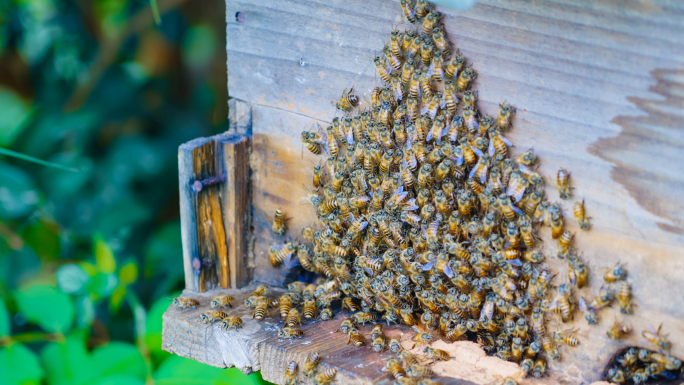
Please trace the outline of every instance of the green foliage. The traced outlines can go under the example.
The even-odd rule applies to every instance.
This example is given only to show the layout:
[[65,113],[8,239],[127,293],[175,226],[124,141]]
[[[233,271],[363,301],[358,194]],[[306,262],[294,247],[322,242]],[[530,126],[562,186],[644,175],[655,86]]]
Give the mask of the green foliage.
[[222,0],[165,2],[129,0],[99,0],[93,3],[71,0],[0,0],[0,219],[0,384],[90,385],[195,384],[265,384],[258,374],[247,376],[235,369],[220,370],[162,351],[162,315],[171,302],[166,297],[178,295],[184,284],[178,206],[177,149],[181,142],[227,130],[227,102],[224,47],[224,4]]

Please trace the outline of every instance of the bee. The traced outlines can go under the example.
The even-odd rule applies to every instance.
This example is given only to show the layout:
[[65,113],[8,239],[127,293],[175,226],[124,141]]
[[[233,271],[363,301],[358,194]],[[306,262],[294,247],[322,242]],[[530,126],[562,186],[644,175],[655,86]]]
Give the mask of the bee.
[[417,19],[421,19],[425,17],[428,13],[430,10],[430,3],[426,0],[419,0],[417,1],[416,10],[416,17]]
[[347,308],[348,310],[356,312],[356,311],[360,310],[360,307],[355,303],[353,298],[351,297],[346,297],[342,299],[342,306],[341,304],[342,309],[343,309]]
[[264,297],[258,297],[256,301],[256,305],[254,308],[252,319],[262,320],[265,316],[269,316],[270,313],[268,309],[268,302],[266,298]]
[[628,283],[623,281],[618,292],[617,298],[621,313],[625,314],[629,314],[632,310],[631,297],[631,288]]
[[400,316],[402,320],[406,325],[410,326],[414,325],[415,321],[413,316],[412,313],[412,309],[402,308],[400,311]]
[[178,307],[181,311],[181,312],[185,310],[187,308],[191,308],[196,309],[201,304],[197,300],[185,297],[175,297],[172,301],[173,306]]
[[585,317],[585,318],[589,324],[594,324],[598,323],[598,318],[596,314],[596,311],[590,309],[586,302],[585,298],[581,297],[579,300],[579,310],[584,313]]
[[601,289],[600,295],[593,300],[588,306],[589,309],[595,312],[597,312],[604,307],[608,306],[614,299],[614,291],[610,289]]
[[374,339],[381,335],[383,335],[382,325],[380,324],[374,326],[371,332],[371,339],[375,340]]
[[553,340],[559,343],[564,343],[569,346],[576,346],[579,344],[579,340],[573,334],[576,330],[569,330],[565,331],[555,331],[553,334]]
[[278,333],[278,338],[281,339],[288,339],[301,338],[304,336],[304,332],[301,330],[294,328],[289,327],[285,327],[281,329],[280,329]]
[[610,381],[615,383],[620,384],[624,383],[626,381],[626,377],[624,372],[622,369],[614,367],[610,367],[607,373],[607,377]]
[[631,333],[631,329],[623,323],[615,320],[612,326],[607,330],[607,336],[612,339],[622,339],[627,335]]
[[365,323],[369,323],[374,322],[376,321],[376,317],[374,314],[367,312],[356,312],[352,317],[352,318],[356,324],[360,324],[365,325]]
[[465,91],[469,84],[477,78],[477,74],[476,71],[469,67],[464,69],[458,77],[456,85],[459,92]]
[[659,326],[657,330],[651,325],[649,325],[647,330],[642,330],[642,336],[650,342],[659,349],[659,352],[662,352],[662,350],[669,350],[672,344],[666,339],[667,335],[661,335],[660,332],[662,325]]
[[434,28],[432,31],[432,39],[436,47],[446,56],[451,55],[451,47],[448,41],[445,36],[444,32],[439,28]]
[[604,274],[604,281],[610,283],[623,280],[627,278],[627,273],[625,269],[621,266],[617,266],[612,269],[608,271]]
[[558,240],[558,256],[561,258],[565,258],[565,256],[567,256],[569,251],[569,247],[574,235],[568,231],[565,231],[562,235]]
[[372,346],[372,350],[376,352],[381,352],[385,349],[386,341],[384,335],[381,334],[373,339]]
[[290,310],[287,315],[286,318],[285,324],[289,327],[294,327],[298,325],[301,325],[301,316],[298,310],[296,309],[290,309]]
[[335,313],[333,313],[332,309],[328,308],[326,308],[322,310],[321,311],[318,315],[318,319],[322,320],[323,321],[329,321],[335,317]]
[[416,0],[401,0],[401,6],[405,16],[407,20],[411,23],[415,23],[416,21]]
[[430,63],[432,58],[433,48],[433,44],[431,40],[426,40],[423,44],[421,48],[420,54],[422,61],[425,66],[429,66]]
[[298,368],[296,362],[292,361],[288,365],[286,369],[285,376],[285,385],[297,385],[297,372]]
[[353,88],[348,91],[344,90],[340,99],[336,105],[337,109],[349,112],[353,110],[353,109],[358,103],[358,98],[352,94]]
[[228,330],[231,328],[235,328],[237,331],[237,329],[242,327],[243,326],[243,322],[242,318],[241,318],[237,316],[233,317],[228,317],[223,319],[220,326],[222,330]]
[[267,284],[263,284],[258,286],[257,287],[253,292],[252,295],[255,296],[264,296],[270,293],[270,286]]
[[307,357],[303,369],[303,373],[305,377],[310,378],[314,377],[316,370],[321,359],[321,356],[316,352],[311,352]]
[[405,378],[406,374],[402,367],[401,363],[396,359],[394,358],[389,358],[386,363],[385,367],[395,379],[399,380]]
[[616,361],[622,366],[627,368],[632,366],[637,362],[638,356],[638,349],[636,348],[629,348],[624,354],[623,356],[617,358]]
[[322,150],[318,142],[313,140],[309,139],[308,135],[304,137],[304,132],[302,136],[302,141],[305,147],[312,153],[316,155],[320,155],[322,152]]
[[290,243],[272,245],[269,250],[269,258],[271,263],[273,267],[278,267],[286,261],[290,261],[295,251],[296,251],[294,243],[288,242]]
[[458,73],[462,68],[465,62],[464,57],[458,52],[454,58],[447,62],[445,69],[445,75],[449,78],[453,78],[458,75]]
[[588,219],[585,215],[584,200],[581,202],[574,202],[573,208],[574,214],[578,222],[580,229],[585,230],[589,230],[590,226]]
[[364,337],[360,334],[358,330],[354,328],[349,331],[348,336],[348,340],[347,344],[352,343],[357,346],[364,346],[366,345],[366,341]]
[[212,326],[215,321],[220,321],[228,317],[228,316],[225,312],[219,311],[215,311],[211,310],[201,314],[200,318],[201,322],[206,323],[212,324]]
[[432,333],[426,332],[428,333],[421,333],[417,334],[412,337],[412,341],[415,341],[414,346],[419,343],[426,345],[428,345],[432,342],[434,338]]
[[571,195],[569,184],[570,173],[565,170],[561,168],[558,172],[557,177],[557,182],[559,195],[561,199],[569,199]]
[[532,373],[533,376],[538,379],[542,377],[545,373],[546,369],[546,362],[543,358],[539,357],[535,362]]
[[428,346],[424,348],[423,353],[424,353],[426,358],[434,360],[433,361],[433,363],[437,361],[445,361],[449,359],[450,357],[448,352],[443,350],[432,348]]
[[550,217],[550,223],[552,230],[552,239],[556,239],[562,234],[563,230],[563,222],[562,215],[558,213],[553,213]]
[[210,304],[212,308],[217,308],[222,307],[220,308],[232,307],[232,303],[235,299],[235,298],[231,296],[223,295],[224,296],[220,296],[213,298]]
[[344,320],[343,320],[340,326],[337,331],[341,331],[346,334],[348,334],[350,330],[354,329],[355,328],[355,324],[353,320],[354,319],[348,318]]
[[660,353],[651,353],[651,361],[658,364],[663,366],[667,370],[678,370],[681,368],[682,364],[681,360],[678,359],[669,355],[664,355]]
[[413,365],[409,365],[406,369],[406,375],[410,378],[422,378],[431,377],[435,375],[433,371],[430,367],[415,364]]
[[526,358],[520,363],[521,371],[525,374],[526,374],[532,370],[535,364],[533,359],[531,358]]
[[448,331],[446,335],[447,339],[454,341],[460,339],[468,331],[465,325],[463,324],[459,324],[453,329]]
[[423,32],[427,34],[430,34],[431,32],[435,27],[439,21],[440,17],[441,16],[439,12],[435,10],[433,10],[427,15],[426,19],[423,24],[422,27]]
[[390,339],[389,343],[388,344],[389,350],[394,353],[398,353],[403,350],[400,343],[398,339]]
[[337,372],[337,369],[333,368],[329,368],[324,371],[320,372],[314,379],[314,385],[329,385],[333,380]]
[[569,287],[564,284],[559,288],[559,292],[552,302],[550,310],[554,311],[561,316],[561,320],[565,323],[572,320],[572,315],[573,307],[571,301],[571,295]]
[[499,128],[503,130],[507,130],[510,126],[510,120],[512,116],[516,111],[516,109],[504,102],[500,106],[500,110],[499,114],[497,118],[497,124]]

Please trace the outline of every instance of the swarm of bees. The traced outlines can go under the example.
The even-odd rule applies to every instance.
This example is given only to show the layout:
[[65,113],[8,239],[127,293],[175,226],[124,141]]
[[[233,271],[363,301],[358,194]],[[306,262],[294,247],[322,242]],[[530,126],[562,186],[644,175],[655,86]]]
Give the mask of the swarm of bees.
[[[605,379],[615,383],[620,384],[630,381],[637,385],[644,383],[650,378],[659,378],[675,379],[682,366],[682,361],[668,354],[641,348],[632,347],[627,349],[616,357],[614,364],[608,368],[605,374]],[[660,338],[658,331],[650,330],[643,333],[654,333],[653,337],[656,339]]]
[[[309,381],[312,380],[314,385],[327,385],[332,383],[337,372],[337,370],[333,368],[323,369],[325,370],[319,370],[319,364],[321,360],[321,357],[316,351],[309,354],[303,367],[303,374]],[[296,362],[292,360],[286,368],[285,377],[285,385],[295,385],[300,383],[297,380],[297,370],[298,366]]]
[[[428,346],[438,333],[447,340],[476,340],[489,354],[520,364],[523,373],[539,378],[545,374],[547,360],[560,360],[559,344],[575,348],[580,342],[573,329],[547,331],[547,319],[570,323],[578,310],[589,324],[599,323],[598,313],[617,299],[622,315],[632,313],[631,287],[625,280],[627,273],[621,265],[604,274],[604,284],[595,298],[576,297],[575,290],[588,286],[588,268],[572,246],[574,234],[565,229],[564,209],[546,198],[544,178],[535,170],[539,159],[531,149],[514,158],[509,153],[510,142],[503,134],[511,130],[516,108],[503,101],[495,117],[482,113],[477,106],[478,93],[472,86],[478,75],[458,49],[453,49],[440,22],[441,15],[427,0],[400,0],[403,13],[416,30],[394,31],[374,63],[382,84],[374,88],[369,101],[362,103],[352,89],[344,91],[336,106],[345,116],[334,118],[328,128],[301,132],[302,144],[314,154],[326,156],[325,165],[314,165],[312,182],[315,190],[307,199],[315,208],[321,226],[302,228],[302,240],[272,245],[268,254],[273,267],[301,267],[325,278],[314,284],[290,283],[287,293],[274,302],[257,293],[246,301],[258,320],[270,314],[269,307],[277,307],[286,325],[279,333],[280,338],[301,338],[300,319],[333,319],[332,301],[341,300],[341,308],[356,313],[342,322],[338,331],[347,334],[347,343],[362,347],[368,344],[357,325],[378,321],[422,326],[429,331],[414,336],[415,344],[423,344],[425,357],[435,361],[448,359],[447,353]],[[376,353],[388,349],[400,356],[388,360],[385,369],[400,383],[429,383],[431,368],[420,365],[395,339],[388,342],[379,325],[371,332],[370,345]],[[556,274],[545,267],[538,232],[541,226],[549,226],[557,245],[557,257],[567,263],[567,284],[551,285]],[[556,181],[559,197],[565,201],[573,197],[569,170],[559,169]],[[575,201],[571,209],[581,231],[591,229],[583,201]],[[618,320],[606,331],[609,338],[623,339],[632,329]],[[285,218],[278,208],[272,223],[275,235],[285,234]],[[643,336],[661,345],[669,343],[656,331],[645,331]],[[634,378],[633,372],[647,368],[622,366],[618,371],[625,378]],[[298,366],[293,362],[287,371],[290,379]],[[619,378],[615,372],[607,377]]]

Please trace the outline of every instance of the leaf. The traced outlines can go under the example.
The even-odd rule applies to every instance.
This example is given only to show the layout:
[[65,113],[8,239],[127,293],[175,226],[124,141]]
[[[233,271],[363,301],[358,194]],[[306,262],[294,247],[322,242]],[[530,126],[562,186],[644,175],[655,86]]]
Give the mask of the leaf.
[[69,167],[54,163],[46,161],[24,154],[4,148],[0,148],[0,155],[8,156],[45,166],[54,168],[66,171],[74,172],[78,172],[80,171],[76,168]]
[[91,383],[94,385],[144,385],[145,383],[144,381],[138,378],[128,375],[122,375],[116,374],[111,376],[103,378],[99,378]]
[[263,380],[259,373],[254,373],[248,376],[244,375],[241,371],[235,368],[227,369],[218,369],[187,358],[176,356],[172,356],[163,362],[154,374],[155,384],[160,385],[180,385],[184,384],[191,385],[195,384],[200,385],[204,385],[209,384],[213,385],[244,384],[269,384]]
[[19,342],[6,347],[0,347],[0,384],[7,385],[21,385],[40,384],[45,374],[39,362],[38,357],[29,349]]
[[150,4],[156,25],[161,25],[161,19],[159,10],[157,2],[157,0],[150,0]]
[[4,299],[0,296],[0,337],[10,335],[10,316],[7,310],[6,305]]
[[98,370],[97,377],[102,378],[110,377],[114,375],[129,375],[137,378],[144,379],[147,372],[145,361],[139,351],[131,344],[120,342],[112,342],[106,345],[97,348],[92,352],[91,359],[91,364]]
[[92,182],[95,168],[91,159],[83,155],[77,150],[58,153],[47,158],[49,161],[69,167],[77,168],[80,172],[73,172],[60,170],[56,170],[52,168],[45,168],[41,169],[37,180],[41,188],[47,195],[57,199],[67,199],[71,196],[81,193],[88,182]]
[[137,280],[138,276],[138,267],[136,262],[132,260],[123,265],[119,271],[119,282],[123,285],[129,285],[133,283]]
[[48,332],[66,332],[70,328],[74,318],[74,307],[68,295],[54,287],[41,285],[36,285],[20,291],[16,294],[15,298],[19,309],[26,317],[30,321],[40,326]]
[[173,221],[165,224],[158,229],[149,239],[145,247],[145,260],[144,268],[146,277],[150,277],[154,274],[162,275],[167,277],[171,276],[180,278],[183,276],[182,255],[182,246],[180,221]]
[[[162,350],[162,326],[163,322],[162,317],[164,313],[172,303],[168,298],[164,297],[165,298],[158,299],[150,308],[147,314],[144,341],[156,362],[160,362],[167,358],[170,354],[167,352]],[[174,297],[180,295],[180,292],[169,294],[169,297]]]
[[98,268],[101,272],[107,274],[116,272],[116,261],[113,253],[111,249],[107,244],[100,236],[95,238],[94,252],[95,256],[96,264]]
[[42,259],[49,260],[53,260],[59,257],[60,249],[60,242],[59,233],[62,231],[59,225],[49,220],[39,219],[31,222],[21,235],[27,245],[29,245]]
[[118,284],[118,277],[114,274],[106,274],[98,272],[90,279],[86,289],[93,299],[93,300],[98,301],[102,299],[110,296],[116,288]]
[[49,385],[76,385],[89,384],[98,374],[97,368],[93,366],[85,348],[85,332],[80,330],[70,333],[64,342],[59,342],[50,343],[41,351],[40,356],[41,361],[46,373],[47,381]]
[[181,45],[183,57],[186,63],[192,68],[204,67],[209,63],[214,56],[218,45],[218,39],[214,30],[208,25],[199,25],[191,28],[185,32]]
[[0,162],[0,179],[2,182],[0,185],[0,217],[9,219],[21,217],[29,213],[39,200],[39,195],[30,176],[22,170],[8,163]]
[[71,294],[81,293],[90,280],[90,276],[83,270],[83,268],[76,264],[64,264],[56,271],[56,280],[59,288],[66,293]]
[[30,102],[22,100],[23,99],[11,90],[4,87],[0,87],[0,106],[2,106],[2,112],[0,115],[0,146],[5,147],[11,145],[16,137],[21,131],[25,127],[25,123],[33,112],[33,108]]
[[117,286],[112,293],[110,300],[110,308],[113,313],[117,313],[126,295],[127,291],[126,286]]
[[95,316],[95,308],[94,303],[90,295],[85,294],[79,296],[74,299],[74,302],[76,314],[76,319],[78,327],[86,327],[91,326],[94,320]]

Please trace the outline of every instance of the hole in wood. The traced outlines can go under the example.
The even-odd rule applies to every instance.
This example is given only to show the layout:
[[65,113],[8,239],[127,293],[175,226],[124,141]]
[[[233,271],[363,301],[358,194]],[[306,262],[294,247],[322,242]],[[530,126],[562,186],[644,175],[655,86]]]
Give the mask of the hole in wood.
[[628,347],[617,351],[613,358],[609,362],[604,371],[603,376],[605,380],[620,384],[679,384],[683,379],[681,370],[682,364],[681,360],[666,353],[662,353],[638,347]]

